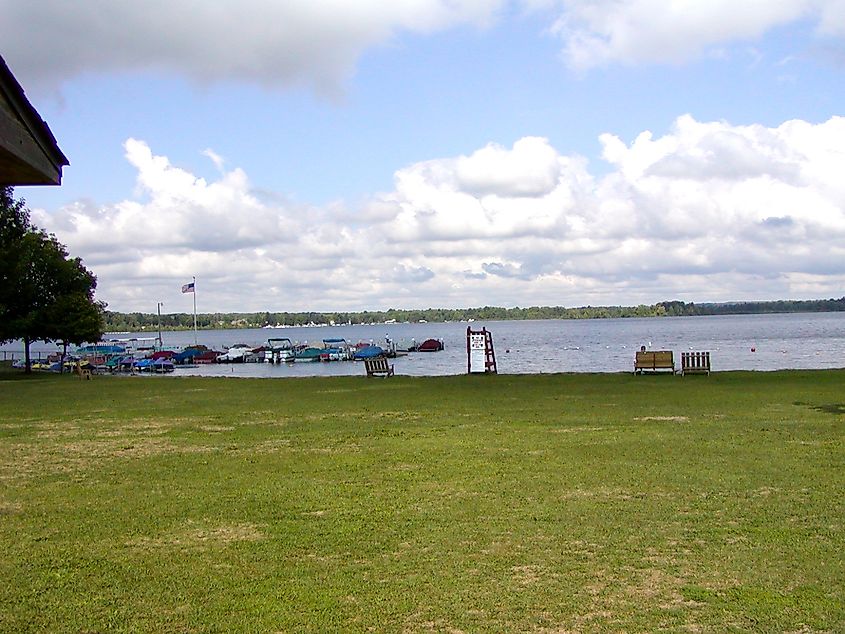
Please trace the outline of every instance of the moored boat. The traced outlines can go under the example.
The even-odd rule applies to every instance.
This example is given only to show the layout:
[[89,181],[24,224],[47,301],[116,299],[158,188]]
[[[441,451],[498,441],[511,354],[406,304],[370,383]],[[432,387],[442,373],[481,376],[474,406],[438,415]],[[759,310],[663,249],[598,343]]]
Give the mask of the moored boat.
[[321,351],[320,358],[321,361],[347,361],[352,359],[353,352],[347,341],[341,338],[323,339],[323,350]]
[[380,346],[368,344],[358,347],[353,355],[353,360],[361,360],[370,359],[378,357],[386,356],[386,351]]
[[294,362],[312,362],[319,361],[322,353],[323,349],[311,346],[308,346],[295,351],[294,358]]
[[193,356],[193,363],[198,365],[214,363],[219,355],[223,354],[213,350],[203,350],[200,354]]
[[209,352],[207,347],[203,345],[197,345],[195,346],[190,346],[181,351],[176,353],[172,359],[175,364],[181,365],[194,363],[196,358],[205,353]]
[[161,358],[154,359],[150,357],[136,360],[132,367],[134,371],[138,372],[155,373],[159,374],[173,372],[174,370],[174,363],[168,359],[160,357]]
[[269,338],[264,353],[264,358],[267,362],[274,363],[290,362],[294,361],[295,356],[295,352],[293,344],[289,338]]
[[221,363],[227,362],[234,363],[241,363],[245,361],[245,357],[253,352],[253,347],[245,344],[235,344],[223,353],[216,357],[216,362]]
[[161,358],[152,361],[152,368],[155,373],[169,373],[174,371],[175,367],[172,361],[166,358]]
[[431,352],[442,351],[444,347],[443,341],[438,339],[427,339],[419,345],[416,349],[416,351],[421,352]]

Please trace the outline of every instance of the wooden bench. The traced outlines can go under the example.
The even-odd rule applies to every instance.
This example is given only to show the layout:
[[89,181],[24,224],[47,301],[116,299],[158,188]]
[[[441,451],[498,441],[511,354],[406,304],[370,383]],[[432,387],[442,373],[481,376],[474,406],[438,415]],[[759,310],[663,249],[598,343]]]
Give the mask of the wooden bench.
[[709,375],[711,369],[710,360],[710,354],[708,350],[703,352],[681,352],[681,374],[705,374]]
[[368,358],[364,360],[366,371],[368,377],[375,376],[382,376],[389,377],[394,375],[393,365],[389,364],[388,361],[385,357],[375,357],[373,358]]
[[670,350],[646,351],[642,350],[636,352],[636,356],[634,370],[634,374],[640,374],[646,371],[653,372],[667,371],[674,373],[675,370],[673,352]]

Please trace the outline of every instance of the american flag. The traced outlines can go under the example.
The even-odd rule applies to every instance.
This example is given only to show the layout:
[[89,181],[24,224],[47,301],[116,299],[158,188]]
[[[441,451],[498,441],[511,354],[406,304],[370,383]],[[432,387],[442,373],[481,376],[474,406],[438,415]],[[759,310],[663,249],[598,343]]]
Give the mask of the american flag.
[[195,291],[195,284],[194,282],[182,285],[182,293],[194,293]]

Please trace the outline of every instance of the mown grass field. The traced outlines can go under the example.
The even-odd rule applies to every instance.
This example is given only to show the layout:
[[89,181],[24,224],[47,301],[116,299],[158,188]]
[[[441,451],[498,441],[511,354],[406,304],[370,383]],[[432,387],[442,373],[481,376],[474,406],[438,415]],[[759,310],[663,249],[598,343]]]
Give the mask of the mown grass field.
[[366,379],[362,377],[298,379],[98,378],[0,376],[0,632],[655,632],[845,632],[845,371],[814,372],[718,373],[708,377],[569,375]]

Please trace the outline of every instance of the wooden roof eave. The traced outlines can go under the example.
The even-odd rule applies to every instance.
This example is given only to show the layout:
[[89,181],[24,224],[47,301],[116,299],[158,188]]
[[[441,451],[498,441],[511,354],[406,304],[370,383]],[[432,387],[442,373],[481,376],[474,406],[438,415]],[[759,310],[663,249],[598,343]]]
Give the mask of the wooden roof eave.
[[61,183],[62,167],[70,164],[59,148],[55,138],[46,123],[27,99],[23,89],[17,81],[0,55],[0,147],[0,186],[13,185],[57,185]]

